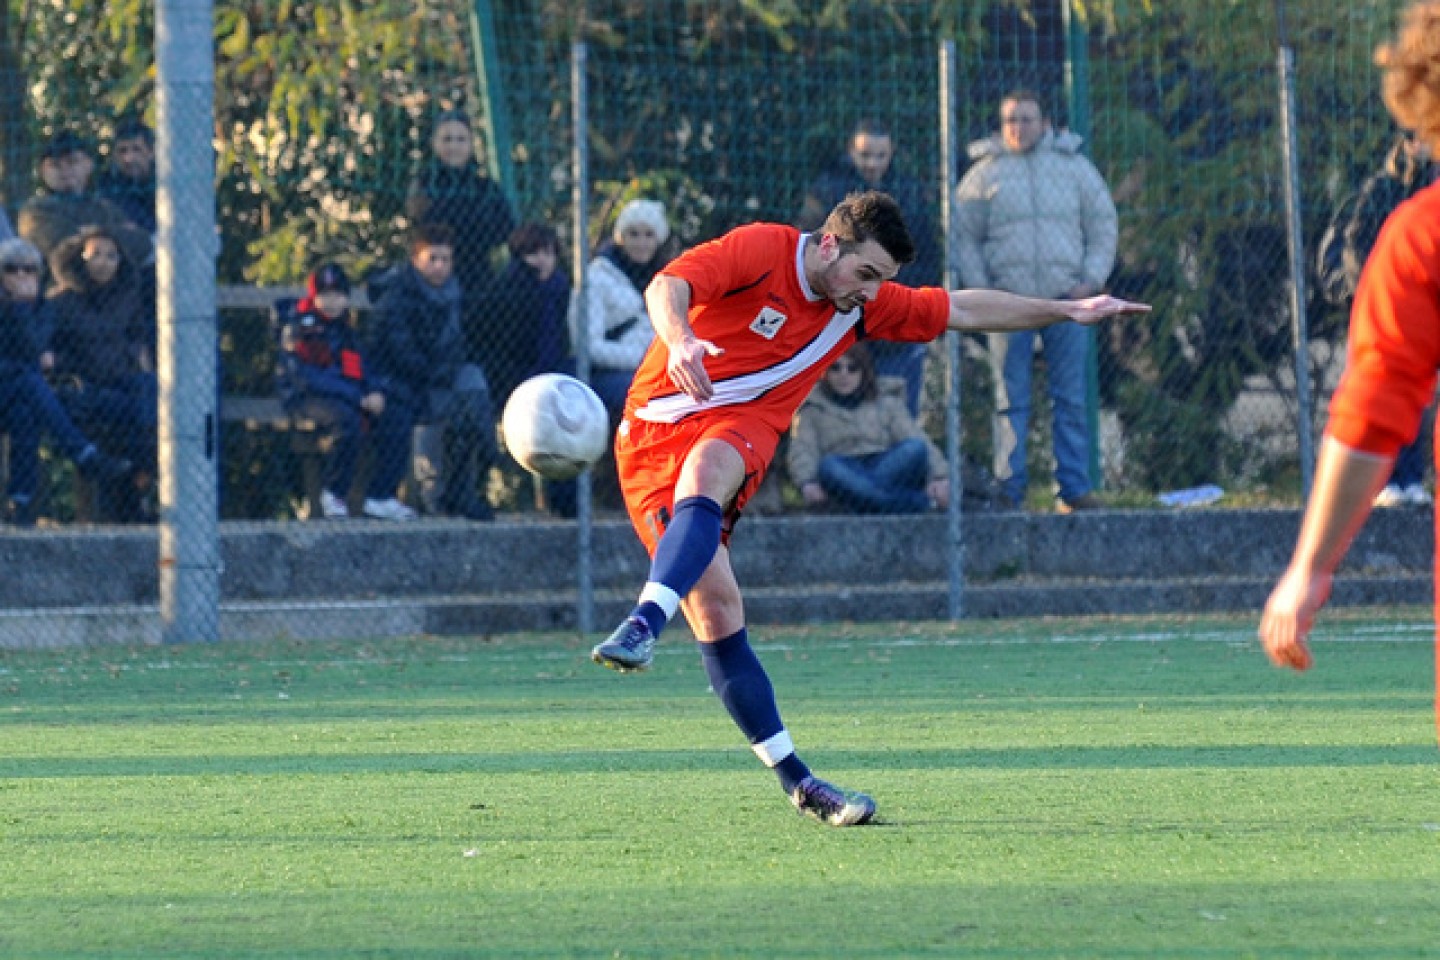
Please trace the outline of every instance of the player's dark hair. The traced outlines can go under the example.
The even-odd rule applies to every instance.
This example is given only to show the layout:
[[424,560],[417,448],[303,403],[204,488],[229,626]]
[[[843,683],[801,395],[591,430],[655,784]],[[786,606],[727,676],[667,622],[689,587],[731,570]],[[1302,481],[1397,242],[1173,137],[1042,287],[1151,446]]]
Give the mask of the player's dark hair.
[[435,223],[423,223],[413,227],[409,234],[408,251],[412,255],[427,247],[438,246],[447,246],[453,249],[455,245],[455,231],[446,223],[433,222]]
[[915,245],[906,225],[900,207],[889,194],[873,190],[850,194],[834,207],[819,230],[819,234],[833,234],[839,242],[842,251],[847,251],[867,241],[875,241],[898,265],[913,262],[916,256]]

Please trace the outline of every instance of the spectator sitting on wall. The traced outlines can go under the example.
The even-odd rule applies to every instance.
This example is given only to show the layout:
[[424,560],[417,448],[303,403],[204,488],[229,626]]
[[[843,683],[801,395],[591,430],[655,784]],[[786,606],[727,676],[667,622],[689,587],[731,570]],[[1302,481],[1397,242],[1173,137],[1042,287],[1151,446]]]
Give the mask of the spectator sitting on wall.
[[896,378],[878,379],[866,343],[857,343],[834,361],[796,415],[788,449],[788,470],[808,507],[832,506],[839,510],[860,513],[919,513],[949,505],[948,467],[943,456],[910,415],[903,399],[903,382]]
[[310,504],[310,516],[334,519],[349,517],[347,498],[354,481],[362,438],[367,435],[374,451],[374,461],[364,496],[363,512],[366,516],[396,520],[413,520],[417,514],[398,500],[396,491],[407,470],[412,426],[412,412],[401,402],[391,402],[370,376],[350,309],[350,283],[339,265],[330,262],[316,269],[307,280],[307,295],[299,301],[282,329],[278,387],[287,412],[314,421],[330,442],[323,469],[320,504]]
[[0,429],[10,434],[8,499],[4,520],[23,527],[35,523],[41,469],[39,451],[42,435],[47,432],[84,477],[103,482],[122,482],[133,468],[129,461],[111,457],[99,450],[72,421],[45,377],[55,367],[50,345],[53,326],[50,305],[39,296],[43,263],[38,250],[27,241],[13,237],[0,242]]
[[369,281],[373,306],[366,353],[378,388],[392,401],[414,411],[416,421],[443,428],[443,449],[425,451],[427,462],[444,464],[422,478],[422,497],[428,510],[478,521],[494,519],[482,485],[497,457],[494,407],[484,370],[467,360],[460,323],[463,292],[453,273],[454,233],[445,224],[424,224],[411,230],[408,259]]
[[107,452],[131,461],[136,467],[135,480],[100,487],[101,516],[124,523],[155,519],[155,508],[146,494],[152,492],[156,467],[158,387],[155,370],[156,329],[153,310],[147,302],[137,267],[128,260],[117,236],[106,228],[87,227],[57,246],[49,261],[59,286],[51,295],[56,324],[54,347],[58,393],[72,418]]

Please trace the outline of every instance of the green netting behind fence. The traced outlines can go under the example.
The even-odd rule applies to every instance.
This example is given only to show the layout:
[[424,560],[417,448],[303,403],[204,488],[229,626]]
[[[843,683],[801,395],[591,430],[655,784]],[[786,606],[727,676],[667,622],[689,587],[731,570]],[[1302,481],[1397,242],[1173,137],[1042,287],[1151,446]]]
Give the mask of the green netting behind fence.
[[[1112,0],[1065,12],[1056,2],[697,2],[686,0],[359,2],[216,3],[216,129],[196,132],[215,141],[222,285],[295,285],[322,259],[336,259],[357,278],[404,256],[405,204],[439,110],[460,108],[471,116],[485,168],[499,178],[517,217],[557,227],[567,270],[573,249],[571,56],[577,41],[587,50],[590,235],[580,242],[587,256],[609,234],[614,214],[630,197],[648,196],[666,203],[680,248],[750,220],[796,220],[809,182],[841,156],[856,119],[876,117],[894,132],[897,166],[924,183],[937,227],[947,181],[965,173],[964,145],[995,131],[999,96],[1016,87],[1033,88],[1049,102],[1056,124],[1082,131],[1120,209],[1122,240],[1110,288],[1157,305],[1151,320],[1111,325],[1098,338],[1106,488],[1122,497],[1212,481],[1234,490],[1298,492],[1277,49],[1281,39],[1277,3],[1210,2],[1179,5]],[[38,151],[64,126],[95,138],[103,168],[117,117],[154,118],[153,7],[148,2],[57,2],[12,4],[0,47],[0,85],[13,107],[0,128],[6,206],[12,219],[34,190]],[[1393,23],[1397,2],[1345,6],[1310,1],[1284,4],[1285,38],[1296,52],[1303,237],[1311,251],[1339,198],[1378,164],[1393,134],[1379,99],[1370,53]],[[293,478],[273,468],[274,442],[227,448],[227,515],[285,516],[295,495]],[[222,373],[225,393],[270,394],[276,341],[264,311],[233,311],[224,318]],[[938,49],[948,39],[957,47],[957,168],[942,169]],[[1343,312],[1309,298],[1315,374],[1328,387],[1344,331]],[[970,456],[988,459],[987,372],[972,348],[965,408]],[[1043,416],[1036,416],[1033,479],[1049,477]],[[931,370],[928,413],[943,405],[942,378]],[[488,252],[503,267],[504,247]]]

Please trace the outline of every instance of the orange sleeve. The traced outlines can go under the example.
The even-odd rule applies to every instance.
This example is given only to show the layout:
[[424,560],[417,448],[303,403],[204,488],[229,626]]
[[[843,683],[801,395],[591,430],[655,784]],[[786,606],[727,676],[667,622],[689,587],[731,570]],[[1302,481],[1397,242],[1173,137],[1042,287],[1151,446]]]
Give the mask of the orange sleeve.
[[866,305],[864,327],[866,337],[903,342],[930,342],[946,332],[951,304],[948,292],[936,287],[912,288],[893,283],[885,283],[873,303]]
[[685,280],[691,286],[691,307],[715,301],[729,291],[752,285],[769,272],[787,265],[786,256],[794,257],[793,242],[787,255],[783,243],[783,233],[799,233],[779,225],[752,224],[734,229],[721,236],[687,250],[662,269],[661,273]]
[[1422,413],[1433,397],[1440,360],[1440,246],[1434,224],[1440,221],[1440,191],[1431,186],[1397,209],[1383,227],[1363,273],[1352,311],[1346,369],[1331,403],[1327,434],[1350,448],[1390,457],[1417,436]]

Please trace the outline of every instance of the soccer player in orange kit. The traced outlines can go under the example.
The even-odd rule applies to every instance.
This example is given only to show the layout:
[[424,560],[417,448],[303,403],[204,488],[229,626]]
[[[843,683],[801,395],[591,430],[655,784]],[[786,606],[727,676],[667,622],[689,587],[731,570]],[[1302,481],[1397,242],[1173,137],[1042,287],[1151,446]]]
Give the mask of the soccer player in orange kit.
[[[1362,274],[1352,308],[1346,371],[1334,395],[1310,497],[1292,560],[1267,601],[1259,629],[1260,641],[1273,664],[1305,671],[1313,664],[1306,638],[1321,607],[1329,597],[1334,572],[1371,509],[1374,497],[1388,479],[1398,449],[1416,438],[1423,410],[1433,397],[1440,358],[1440,185],[1431,185],[1397,207],[1382,228]],[[1440,155],[1440,2],[1429,0],[1408,6],[1396,39],[1376,50],[1385,103],[1401,128],[1412,131],[1418,141]]]
[[591,653],[596,662],[625,673],[648,668],[657,636],[677,610],[683,610],[698,641],[711,685],[764,764],[774,769],[796,810],[838,827],[864,823],[874,815],[874,801],[810,775],[782,723],[770,681],[747,639],[741,595],[726,547],[735,521],[758,487],[796,410],[834,360],[861,337],[925,343],[947,331],[1001,331],[1033,329],[1064,320],[1088,323],[1150,308],[1104,295],[1076,301],[1041,300],[988,290],[912,289],[889,282],[915,251],[898,205],[888,195],[872,191],[851,195],[837,205],[817,232],[806,234],[786,225],[760,223],[743,226],[686,252],[663,269],[646,290],[647,309],[657,335],[633,381],[615,445],[620,482],[632,523],[653,559],[649,577],[632,614]]

